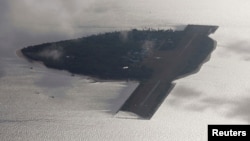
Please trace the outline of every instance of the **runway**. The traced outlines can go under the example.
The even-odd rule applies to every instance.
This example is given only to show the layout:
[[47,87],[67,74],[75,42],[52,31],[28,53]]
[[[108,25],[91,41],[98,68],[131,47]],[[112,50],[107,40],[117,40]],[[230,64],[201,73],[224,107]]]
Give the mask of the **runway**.
[[[154,51],[152,55],[144,61],[144,65],[148,66],[154,70],[153,76],[150,79],[140,82],[140,84],[125,102],[117,112],[122,111],[126,111],[134,113],[141,117],[143,119],[150,119],[167,96],[175,85],[171,82],[180,76],[187,75],[188,69],[190,66],[192,71],[194,66],[198,67],[212,51],[214,47],[214,41],[207,36],[213,33],[217,30],[218,26],[194,25],[189,25],[185,28],[183,36],[177,45],[174,50],[166,51],[162,51],[158,50]],[[205,50],[205,53],[202,57],[199,53]],[[156,57],[161,59],[155,59]]]

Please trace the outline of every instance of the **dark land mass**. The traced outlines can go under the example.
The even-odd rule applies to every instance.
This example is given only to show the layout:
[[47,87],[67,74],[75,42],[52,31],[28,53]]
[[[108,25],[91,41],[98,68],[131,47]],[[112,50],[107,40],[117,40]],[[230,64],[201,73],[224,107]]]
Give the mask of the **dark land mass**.
[[137,80],[142,80],[150,78],[153,73],[153,69],[143,64],[143,60],[149,56],[157,47],[161,47],[160,50],[173,50],[183,34],[183,31],[163,30],[135,30],[108,33],[90,36],[72,40],[62,41],[51,43],[45,43],[40,45],[30,46],[22,49],[21,51],[29,60],[41,61],[48,67],[57,69],[66,70],[74,74],[81,74],[103,79],[107,79],[124,80],[128,79]]
[[[140,84],[123,105],[119,110],[126,111],[135,113],[141,117],[146,119],[150,119],[157,110],[160,105],[175,85],[171,82],[181,76],[187,75],[198,69],[214,49],[216,46],[216,42],[207,36],[212,33],[213,33],[217,30],[218,26],[188,25],[185,29],[180,40],[173,50],[166,51],[162,51],[156,50],[152,55],[144,60],[144,64],[149,67],[153,69],[154,73],[152,74],[151,78],[141,82]],[[159,59],[155,59],[156,55]]]
[[145,119],[150,119],[157,110],[160,105],[174,86],[175,85],[171,82],[181,76],[187,75],[197,70],[211,53],[216,45],[215,41],[208,37],[208,35],[216,31],[219,26],[188,25],[184,31],[162,30],[137,30],[114,32],[90,36],[77,39],[44,44],[26,47],[20,51],[30,60],[41,61],[48,67],[58,69],[68,70],[71,73],[87,75],[103,79],[111,79],[124,80],[131,79],[140,81],[140,85],[136,89],[126,101],[119,110],[124,111],[132,112]]

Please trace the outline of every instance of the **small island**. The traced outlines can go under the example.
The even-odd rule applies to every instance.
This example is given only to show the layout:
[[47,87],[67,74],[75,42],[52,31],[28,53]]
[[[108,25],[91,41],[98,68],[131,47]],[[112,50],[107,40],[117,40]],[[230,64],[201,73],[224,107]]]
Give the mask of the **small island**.
[[79,74],[86,75],[102,79],[124,80],[125,79],[140,80],[149,78],[153,74],[153,69],[144,64],[143,60],[151,55],[156,50],[163,50],[161,51],[173,50],[180,39],[183,31],[163,30],[142,30],[132,29],[134,30],[107,33],[85,37],[77,39],[57,42],[53,43],[45,43],[40,45],[30,46],[22,49],[21,51],[28,59],[43,62],[48,67],[62,70],[66,70],[74,74]]
[[128,31],[121,31],[106,33],[70,40],[62,41],[51,43],[46,43],[39,45],[25,47],[21,51],[25,57],[32,61],[42,61],[47,67],[62,70],[66,70],[74,74],[79,74],[86,75],[101,79],[124,80],[136,80],[140,82],[140,84],[122,106],[120,110],[134,113],[145,119],[150,119],[171,90],[174,86],[173,81],[178,78],[192,73],[198,70],[211,53],[216,46],[216,42],[207,36],[217,30],[218,26],[194,25],[189,25],[182,31],[175,31],[171,29],[167,30],[155,30],[151,29],[145,30],[139,30],[135,29]]

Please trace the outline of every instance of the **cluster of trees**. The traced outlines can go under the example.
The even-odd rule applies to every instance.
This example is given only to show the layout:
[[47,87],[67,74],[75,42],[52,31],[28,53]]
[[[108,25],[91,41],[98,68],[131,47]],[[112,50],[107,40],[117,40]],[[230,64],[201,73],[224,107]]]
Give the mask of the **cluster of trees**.
[[[132,29],[134,30],[123,32],[114,32],[95,35],[90,36],[72,40],[61,41],[52,43],[47,43],[39,45],[26,47],[27,48],[22,49],[22,53],[27,57],[32,60],[41,61],[48,67],[67,70],[72,73],[88,75],[105,79],[135,79],[140,80],[149,78],[153,72],[151,68],[144,66],[142,62],[144,57],[145,57],[142,46],[145,41],[154,41],[156,49],[164,49],[162,50],[172,49],[179,40],[182,33],[181,31],[165,30],[140,30]],[[61,53],[60,58],[56,59],[50,58],[40,54],[46,50],[46,52],[56,50]],[[135,61],[130,58],[139,58]]]

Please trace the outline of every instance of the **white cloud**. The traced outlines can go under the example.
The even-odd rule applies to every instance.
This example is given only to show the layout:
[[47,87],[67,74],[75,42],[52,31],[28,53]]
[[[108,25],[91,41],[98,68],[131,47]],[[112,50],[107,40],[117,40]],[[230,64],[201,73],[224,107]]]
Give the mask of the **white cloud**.
[[43,57],[54,60],[55,61],[61,60],[60,59],[63,55],[63,49],[59,46],[57,46],[56,49],[45,49],[40,52],[39,53],[38,55],[42,57]]

